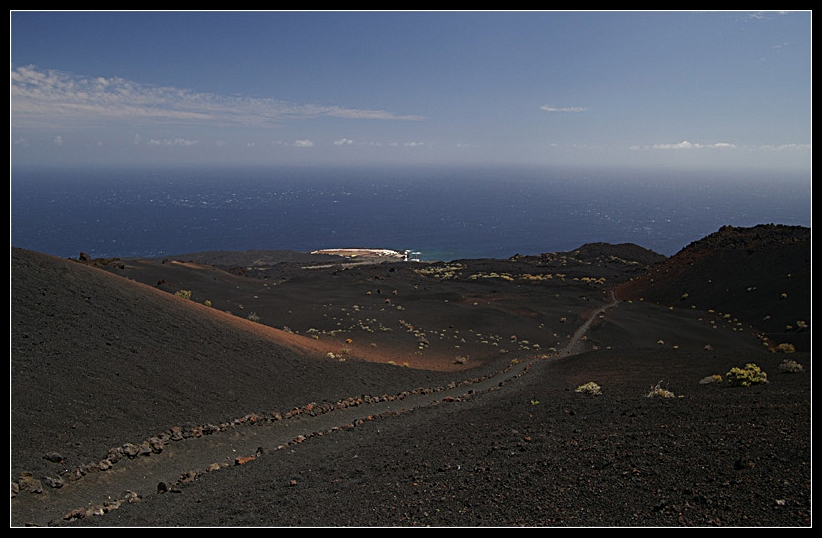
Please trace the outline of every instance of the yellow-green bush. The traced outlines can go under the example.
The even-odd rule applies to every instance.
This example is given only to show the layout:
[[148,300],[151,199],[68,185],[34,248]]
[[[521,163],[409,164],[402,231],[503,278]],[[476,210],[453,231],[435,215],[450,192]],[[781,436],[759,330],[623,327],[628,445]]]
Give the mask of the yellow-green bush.
[[727,383],[733,386],[739,386],[746,387],[755,384],[768,383],[767,374],[759,368],[756,364],[749,363],[743,368],[734,367],[725,375]]
[[597,384],[593,382],[589,382],[576,388],[574,392],[596,395],[601,394],[601,387]]

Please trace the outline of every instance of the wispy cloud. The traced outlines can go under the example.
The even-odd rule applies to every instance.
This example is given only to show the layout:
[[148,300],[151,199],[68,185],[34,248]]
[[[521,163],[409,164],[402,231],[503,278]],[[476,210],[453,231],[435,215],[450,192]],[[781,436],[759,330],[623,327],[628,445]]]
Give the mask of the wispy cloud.
[[682,141],[677,143],[670,143],[656,144],[644,146],[634,146],[630,149],[642,149],[665,150],[680,150],[703,149],[712,149],[735,148],[735,144],[725,142],[721,142],[710,144],[706,144],[692,143],[688,141]]
[[269,98],[248,98],[217,95],[170,87],[155,87],[117,78],[96,78],[80,77],[57,71],[39,69],[33,66],[11,68],[12,127],[32,127],[93,126],[112,121],[139,123],[202,124],[259,126],[276,125],[288,121],[321,117],[369,120],[419,121],[425,118],[411,115],[399,115],[388,111],[290,103]]
[[783,144],[779,145],[770,145],[762,146],[762,149],[766,150],[779,151],[805,150],[810,151],[812,148],[812,144]]
[[422,141],[409,141],[405,142],[391,141],[381,142],[383,141],[367,141],[355,140],[347,138],[343,138],[333,141],[333,145],[338,146],[357,146],[380,147],[417,147],[430,146],[430,144]]
[[736,144],[725,142],[719,142],[711,144],[704,144],[694,143],[687,141],[682,141],[677,143],[664,143],[641,146],[633,146],[629,149],[636,150],[689,150],[712,149],[739,149],[752,150],[775,151],[810,151],[812,148],[812,144],[791,144],[771,145],[749,146],[739,146]]
[[785,15],[791,11],[780,10],[782,11],[765,11],[761,10],[759,11],[753,11],[748,13],[747,16],[748,19],[755,19],[757,20],[766,18],[771,15]]
[[544,105],[540,106],[541,110],[549,112],[585,112],[587,109],[584,107],[559,107],[548,105]]
[[193,146],[198,144],[198,140],[191,140],[179,138],[174,139],[164,139],[160,140],[154,139],[148,141],[146,145],[153,146],[180,147],[186,147]]

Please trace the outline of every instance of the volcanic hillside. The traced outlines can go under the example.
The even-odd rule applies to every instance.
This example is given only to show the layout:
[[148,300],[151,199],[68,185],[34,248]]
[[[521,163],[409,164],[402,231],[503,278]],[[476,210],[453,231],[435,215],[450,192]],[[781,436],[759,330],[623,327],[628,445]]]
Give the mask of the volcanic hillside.
[[797,350],[810,351],[811,283],[811,231],[805,227],[768,224],[747,228],[726,226],[704,238],[692,243],[647,273],[617,287],[617,296],[625,300],[642,300],[676,308],[686,308],[713,312],[748,324],[759,329],[773,344],[792,343]]
[[[770,225],[748,229],[724,228],[669,259],[635,245],[587,244],[572,252],[448,262],[373,262],[281,252],[203,253],[161,260],[68,260],[16,248],[11,250],[11,526],[759,526],[807,526],[811,524],[811,380],[810,325],[810,229]],[[767,381],[748,387],[721,382],[731,369],[751,363],[768,372]],[[761,345],[761,331],[770,326],[772,342],[797,342],[795,354],[772,353]],[[580,393],[593,382],[602,390]]]

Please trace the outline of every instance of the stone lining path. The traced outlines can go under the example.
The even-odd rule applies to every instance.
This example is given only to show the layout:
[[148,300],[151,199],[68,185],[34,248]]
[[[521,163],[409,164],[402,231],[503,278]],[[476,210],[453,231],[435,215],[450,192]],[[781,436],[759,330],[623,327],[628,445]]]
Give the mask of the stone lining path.
[[[499,388],[529,371],[540,359],[532,358],[527,360],[513,361],[507,369],[491,376],[433,389],[417,389],[397,396],[357,397],[326,407],[308,404],[283,415],[275,413],[268,417],[248,416],[228,424],[206,426],[193,433],[182,434],[171,430],[162,437],[142,443],[149,448],[140,451],[139,445],[125,445],[118,450],[118,458],[104,459],[101,466],[93,465],[74,472],[67,480],[47,481],[52,486],[44,485],[33,476],[29,482],[21,480],[11,502],[12,525],[46,526],[57,522],[76,518],[100,516],[118,508],[122,503],[137,502],[146,495],[171,491],[182,482],[196,479],[200,473],[213,472],[274,454],[279,450],[318,436],[333,434],[337,430],[355,428],[363,422],[402,414],[419,407],[459,402]],[[575,332],[567,345],[553,357],[566,357],[574,354],[577,345],[596,318],[619,303],[611,293],[612,301],[593,312]]]

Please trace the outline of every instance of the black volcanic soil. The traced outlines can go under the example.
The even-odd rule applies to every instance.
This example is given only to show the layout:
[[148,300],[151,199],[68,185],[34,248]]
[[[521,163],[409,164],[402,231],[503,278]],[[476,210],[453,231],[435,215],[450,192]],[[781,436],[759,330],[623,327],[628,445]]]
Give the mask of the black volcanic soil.
[[[740,526],[811,527],[810,230],[768,226],[717,231],[726,241],[744,235],[748,242],[717,243],[713,236],[668,259],[633,245],[587,245],[573,252],[498,260],[363,263],[284,252],[200,253],[163,260],[67,260],[11,248],[11,525],[64,526]],[[767,373],[768,382],[743,388],[704,380],[752,362]],[[803,372],[789,374],[780,367],[787,358],[802,364]],[[602,387],[598,396],[575,391],[589,381]],[[671,399],[647,396],[657,384],[673,393]],[[779,343],[793,343],[796,353],[775,352]]]

